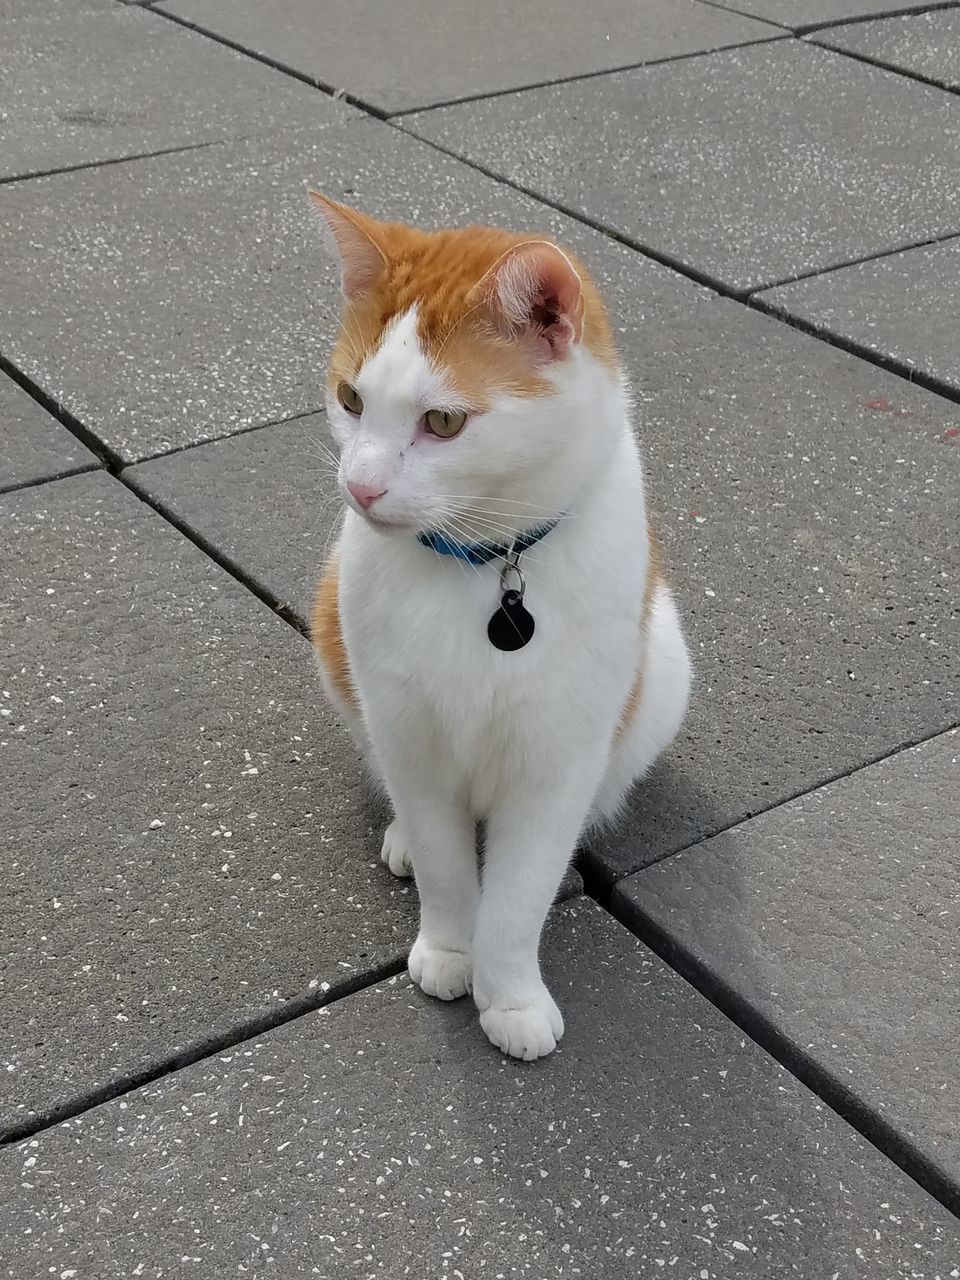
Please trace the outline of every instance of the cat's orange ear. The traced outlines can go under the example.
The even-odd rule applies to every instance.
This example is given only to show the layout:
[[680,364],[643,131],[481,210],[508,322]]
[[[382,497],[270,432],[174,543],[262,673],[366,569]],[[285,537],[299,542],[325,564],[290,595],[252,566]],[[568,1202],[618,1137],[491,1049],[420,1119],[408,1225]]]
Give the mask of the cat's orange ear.
[[531,241],[517,245],[495,263],[477,287],[483,291],[494,322],[503,334],[510,339],[528,341],[534,349],[538,360],[562,360],[582,338],[584,305],[580,278],[572,263],[558,247],[547,241]]
[[311,189],[308,194],[320,216],[327,250],[340,262],[342,294],[350,301],[372,290],[386,263],[386,256],[380,243],[379,224],[374,220]]

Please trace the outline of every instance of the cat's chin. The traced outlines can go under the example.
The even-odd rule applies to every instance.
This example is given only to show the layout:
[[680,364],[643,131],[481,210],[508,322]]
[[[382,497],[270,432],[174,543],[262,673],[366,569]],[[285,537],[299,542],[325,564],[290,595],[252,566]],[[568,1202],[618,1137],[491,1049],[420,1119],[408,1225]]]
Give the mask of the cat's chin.
[[368,526],[377,532],[386,536],[397,536],[415,534],[419,528],[418,523],[407,520],[391,520],[366,512],[361,517]]

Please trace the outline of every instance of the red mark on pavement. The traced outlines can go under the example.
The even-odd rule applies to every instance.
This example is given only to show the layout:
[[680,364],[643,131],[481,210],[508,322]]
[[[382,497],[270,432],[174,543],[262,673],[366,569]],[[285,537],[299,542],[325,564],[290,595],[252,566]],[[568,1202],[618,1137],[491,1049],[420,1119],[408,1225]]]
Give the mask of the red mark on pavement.
[[954,426],[945,430],[941,438],[942,441],[946,442],[954,440],[960,440],[960,427]]
[[875,398],[866,401],[865,406],[871,410],[884,412],[889,411],[893,408],[892,404],[889,400],[882,398]]

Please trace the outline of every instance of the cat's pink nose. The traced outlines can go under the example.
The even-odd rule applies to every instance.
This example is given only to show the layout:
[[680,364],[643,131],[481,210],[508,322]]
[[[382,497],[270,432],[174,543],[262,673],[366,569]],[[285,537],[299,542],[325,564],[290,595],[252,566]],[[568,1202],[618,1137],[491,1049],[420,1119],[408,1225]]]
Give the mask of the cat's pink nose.
[[370,508],[373,504],[386,493],[387,489],[380,489],[375,486],[347,482],[347,489],[359,506],[366,510]]

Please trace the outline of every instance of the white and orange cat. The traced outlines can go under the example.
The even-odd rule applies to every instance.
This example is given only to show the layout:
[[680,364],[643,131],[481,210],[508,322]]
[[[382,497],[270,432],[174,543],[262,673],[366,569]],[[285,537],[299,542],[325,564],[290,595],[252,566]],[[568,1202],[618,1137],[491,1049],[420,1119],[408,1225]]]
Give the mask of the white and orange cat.
[[[414,874],[421,903],[420,930],[409,957],[409,975],[426,993],[448,1000],[472,991],[486,1036],[505,1053],[530,1060],[552,1052],[565,1027],[537,961],[541,928],[582,832],[615,816],[626,794],[676,734],[686,710],[691,669],[674,601],[660,571],[648,528],[642,467],[631,427],[631,400],[597,289],[573,257],[548,240],[480,227],[431,233],[375,220],[312,192],[330,248],[339,258],[344,303],[341,330],[328,369],[328,415],[339,454],[338,480],[349,510],[316,598],[311,629],[327,691],[389,796],[395,817],[384,835],[382,857],[396,875]],[[478,869],[477,822],[484,828],[482,876]]]

